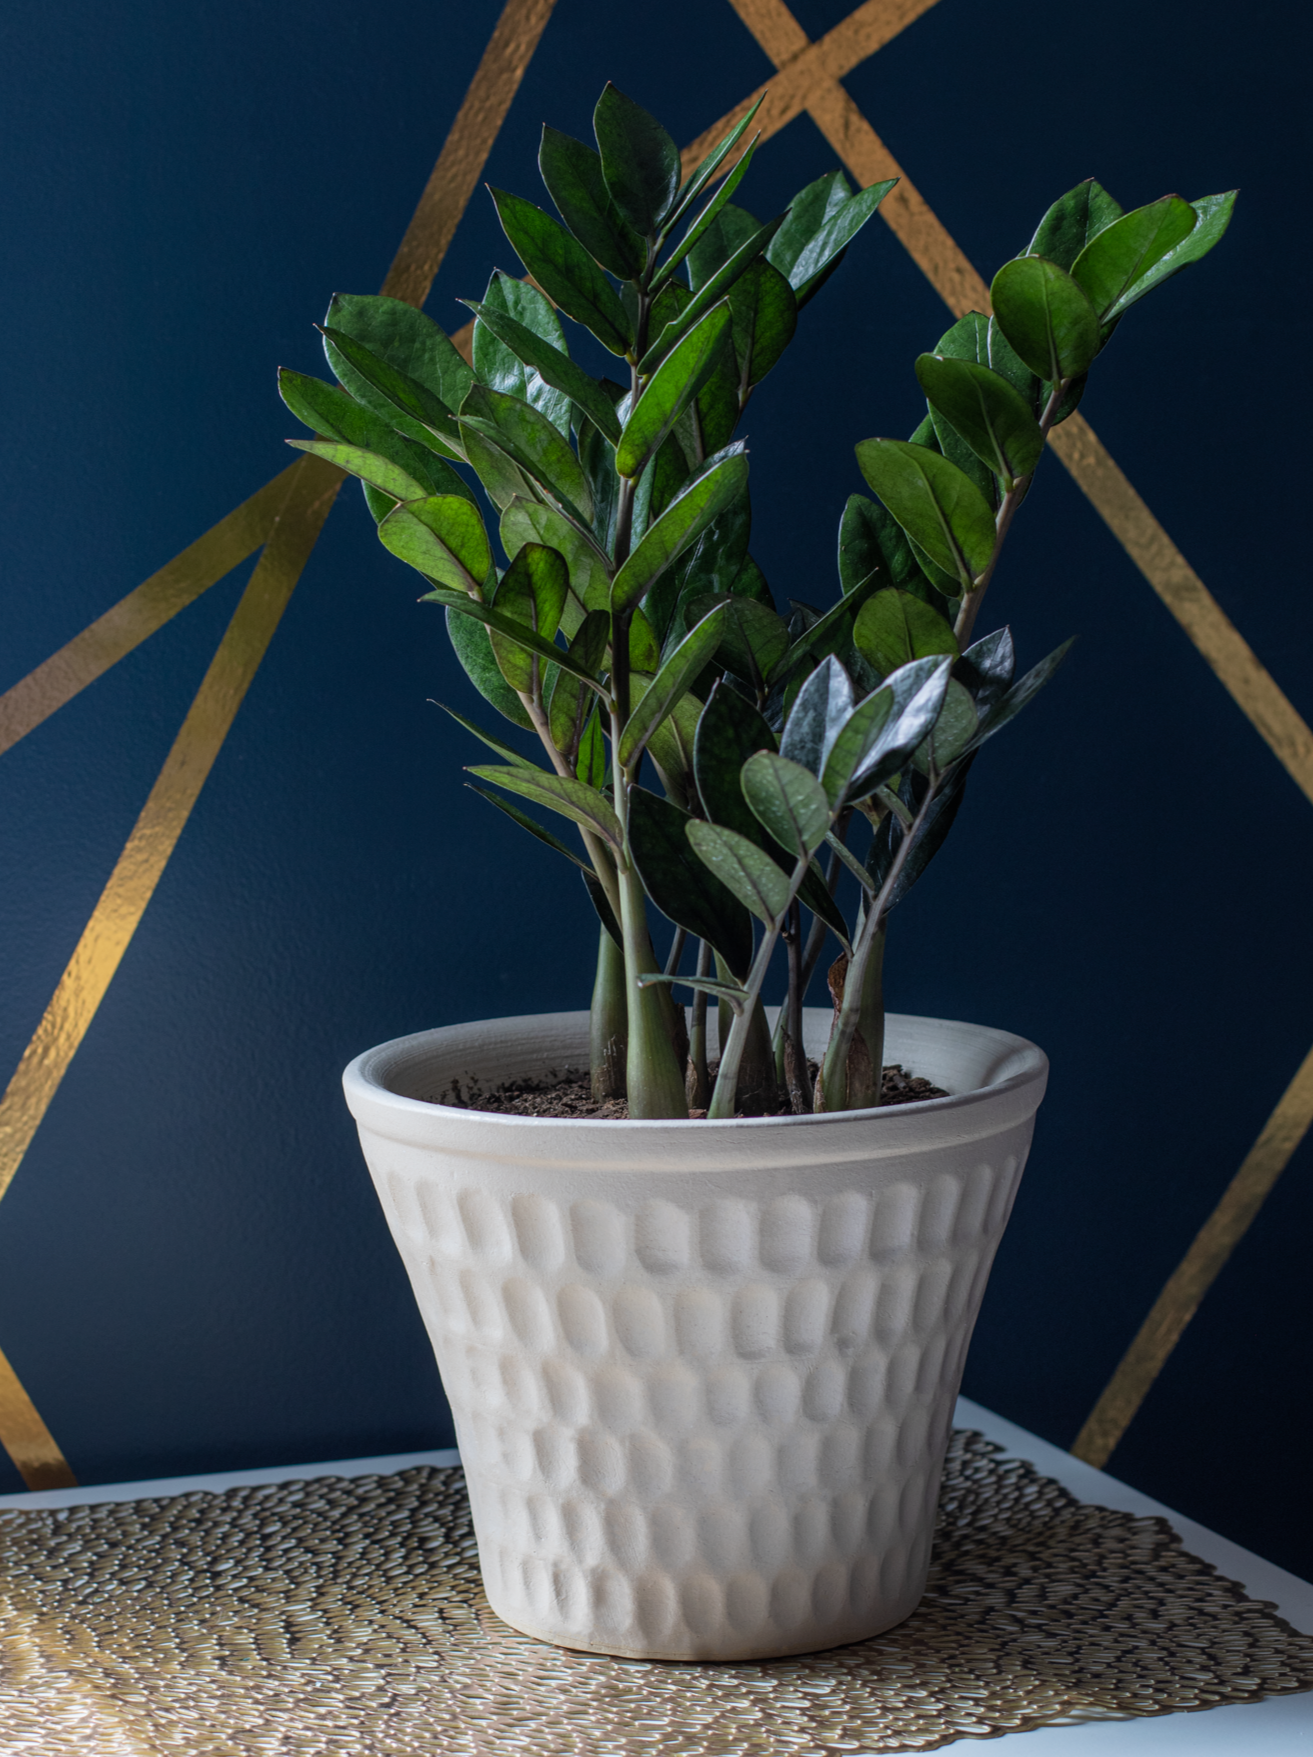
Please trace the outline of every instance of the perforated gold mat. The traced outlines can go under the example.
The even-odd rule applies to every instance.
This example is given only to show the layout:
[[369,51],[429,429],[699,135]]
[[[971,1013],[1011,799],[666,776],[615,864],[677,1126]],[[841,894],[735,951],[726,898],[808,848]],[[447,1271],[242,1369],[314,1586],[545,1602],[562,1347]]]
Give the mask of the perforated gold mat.
[[1313,1643],[1184,1549],[1166,1522],[1084,1505],[1024,1463],[1003,1461],[979,1433],[958,1432],[949,1454],[930,1584],[920,1610],[897,1630],[858,1646],[781,1662],[710,1666],[651,1664],[567,1653],[509,1631],[483,1601],[460,1471],[416,1469],[385,1477],[316,1480],[155,1501],[0,1514],[0,1750],[51,1757],[250,1757],[338,1753],[359,1757],[440,1757],[492,1753],[599,1757],[651,1751],[675,1757],[928,1750],[957,1738],[1087,1719],[1152,1715],[1313,1688]]

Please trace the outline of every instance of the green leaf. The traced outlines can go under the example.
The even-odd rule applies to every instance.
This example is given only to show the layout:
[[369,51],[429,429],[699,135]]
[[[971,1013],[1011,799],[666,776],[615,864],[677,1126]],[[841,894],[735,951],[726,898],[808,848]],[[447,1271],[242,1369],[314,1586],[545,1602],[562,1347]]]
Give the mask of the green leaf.
[[559,223],[529,201],[500,190],[491,191],[503,229],[524,266],[544,293],[564,312],[589,330],[610,352],[624,357],[630,345],[630,326],[619,297],[591,256]]
[[555,664],[581,678],[596,694],[605,695],[603,687],[579,662],[566,652],[544,640],[525,625],[487,605],[445,587],[440,587],[423,596],[421,602],[439,602],[484,625],[490,630],[503,635],[550,665]]
[[463,429],[462,440],[468,461],[488,496],[500,511],[504,511],[514,498],[539,499],[540,495],[531,476],[521,469],[502,445],[491,440],[473,426]]
[[754,139],[722,182],[720,187],[695,220],[676,249],[661,266],[658,285],[673,272],[690,252],[696,248],[708,231],[713,226],[747,172],[755,152],[758,139]]
[[377,531],[386,548],[432,580],[464,593],[481,591],[492,568],[491,550],[479,510],[467,499],[452,494],[407,500],[386,516]]
[[1045,214],[1024,253],[1028,256],[1045,257],[1069,273],[1077,258],[1095,236],[1122,217],[1122,208],[1094,179],[1088,179],[1059,199]]
[[533,730],[532,722],[523,704],[505,681],[493,655],[488,630],[482,623],[448,608],[446,614],[447,631],[458,660],[475,688],[495,709],[514,724],[526,730]]
[[440,708],[477,739],[513,765],[534,769],[539,767],[527,759],[511,745],[484,730],[465,716],[443,703],[437,702]]
[[942,358],[960,360],[989,369],[1003,378],[1020,396],[1027,409],[1034,413],[1037,406],[1040,381],[1017,355],[994,320],[976,312],[970,312],[956,322],[936,343],[934,353]]
[[910,551],[902,534],[885,510],[861,495],[852,494],[847,501],[841,518],[838,547],[838,567],[842,592],[845,596],[874,577],[878,587],[893,583],[893,573],[884,551],[883,539],[890,531],[897,534],[910,560]]
[[734,976],[747,977],[753,955],[753,931],[748,911],[718,878],[710,875],[693,852],[685,832],[694,820],[677,806],[639,787],[631,787],[628,796],[628,824],[631,852],[645,888],[656,907],[670,919],[713,947]]
[[592,874],[592,867],[566,844],[524,812],[510,802],[485,788],[466,783],[468,789],[488,801],[541,842],[553,849],[588,874]]
[[293,441],[286,442],[292,447],[320,457],[400,501],[423,499],[429,491],[427,484],[381,455],[360,448],[331,441]]
[[[591,697],[577,672],[558,669],[547,703],[550,735],[557,749],[571,759],[576,755]],[[604,610],[589,611],[568,645],[568,652],[582,671],[594,676],[600,672],[610,635],[610,617]]]
[[[324,325],[354,338],[374,354],[436,395],[450,411],[459,409],[473,381],[473,372],[443,331],[433,320],[406,302],[385,296],[337,294],[331,299]],[[389,409],[378,404],[379,395],[326,339],[325,350],[330,366],[350,393],[387,418]]]
[[895,708],[894,691],[881,688],[864,697],[855,707],[831,743],[821,771],[821,784],[832,809],[837,811],[843,802],[855,775],[866,759]]
[[775,861],[752,841],[734,831],[692,818],[684,827],[687,838],[697,856],[713,875],[754,914],[769,927],[774,927],[788,908],[792,889],[790,882]]
[[1043,257],[1022,257],[1005,264],[995,276],[990,293],[995,319],[1020,359],[1042,378],[1053,382],[1078,376],[1087,370],[1101,344],[1098,317],[1081,287],[1066,271]]
[[850,797],[864,797],[899,770],[931,731],[941,710],[947,690],[950,670],[950,659],[930,657],[908,663],[890,676],[878,694],[890,693],[891,713],[879,723],[877,735],[858,765],[849,785]]
[[740,380],[750,389],[761,382],[781,356],[796,331],[798,303],[787,280],[764,259],[751,265],[729,290],[727,297],[733,320],[733,342]]
[[601,266],[623,280],[637,279],[645,266],[644,244],[622,215],[606,187],[600,156],[591,146],[544,125],[538,161],[543,180],[567,228]]
[[610,769],[608,749],[599,712],[596,707],[589,717],[580,740],[576,763],[576,774],[580,780],[599,790],[604,789]]
[[642,751],[652,731],[689,687],[719,645],[725,607],[721,605],[701,620],[661,665],[647,690],[631,713],[620,740],[619,760],[627,769]]
[[685,694],[675,705],[665,720],[658,724],[649,738],[648,753],[657,767],[664,786],[677,802],[692,797],[693,755],[702,702],[691,694]]
[[721,663],[760,692],[765,690],[772,672],[789,648],[788,625],[774,611],[744,595],[717,597],[698,595],[688,601],[687,610],[696,616],[706,616],[718,605],[726,611],[716,656]]
[[[528,627],[549,643],[554,641],[568,593],[568,575],[565,561],[555,549],[528,543],[518,551],[496,589],[491,601],[496,612]],[[495,631],[491,633],[492,648],[505,677],[514,689],[531,694],[537,681],[535,667],[541,668],[541,661],[525,653],[523,648]]]
[[797,193],[790,204],[783,224],[766,252],[767,261],[792,282],[792,271],[803,253],[825,226],[852,197],[853,191],[842,171],[836,170],[820,177]]
[[621,828],[611,804],[600,791],[578,780],[519,768],[481,765],[469,767],[467,772],[482,780],[487,780],[559,813],[602,837],[619,853],[621,847]]
[[685,609],[697,595],[728,595],[745,562],[750,536],[751,519],[750,496],[746,491],[733,501],[705,530],[661,578],[646,599],[644,608],[663,643],[682,639],[688,625]]
[[624,612],[640,602],[657,578],[716,519],[747,486],[748,462],[740,449],[711,460],[702,474],[687,486],[648,530],[618,572],[611,587],[613,608]]
[[942,706],[931,733],[915,753],[912,760],[923,773],[928,773],[931,754],[939,770],[947,769],[971,744],[979,727],[977,710],[970,694],[962,684],[950,677]]
[[619,440],[620,428],[614,405],[600,384],[558,348],[508,314],[474,301],[464,301],[476,314],[486,333],[490,334],[547,384],[582,409],[612,444]]
[[959,646],[950,624],[928,605],[911,594],[892,587],[876,592],[862,607],[854,623],[854,641],[859,651],[882,679],[913,659],[945,654],[959,657]]
[[[665,325],[643,357],[639,369],[643,375],[653,372],[682,336],[692,329],[713,306],[719,302],[764,249],[782,221],[782,216],[761,226],[740,245],[723,265],[700,287],[680,314]],[[721,224],[732,209],[728,205],[721,215]]]
[[605,184],[624,218],[643,238],[655,234],[677,199],[680,183],[680,152],[673,139],[654,117],[608,82],[596,105],[593,120]]
[[511,555],[526,542],[542,543],[560,552],[566,559],[573,591],[580,602],[590,611],[609,605],[611,582],[608,560],[593,540],[554,507],[517,495],[509,501],[501,515],[500,532],[503,548]]
[[861,605],[879,586],[879,576],[873,576],[853,590],[822,616],[817,616],[794,636],[788,652],[777,668],[773,681],[776,688],[808,660],[834,654],[837,648],[846,644],[851,639],[851,622]]
[[745,243],[760,231],[762,222],[746,209],[727,203],[722,208],[689,253],[688,264],[690,287],[695,294],[710,282]]
[[643,389],[626,418],[616,450],[615,468],[622,477],[636,478],[714,370],[721,352],[728,346],[731,318],[729,307],[723,303],[709,311],[670,352]]
[[1083,289],[1102,324],[1114,320],[1133,300],[1133,287],[1171,250],[1186,240],[1198,221],[1193,206],[1176,196],[1168,196],[1128,213],[1100,232],[1084,249],[1071,268],[1071,276]]
[[280,396],[290,411],[318,434],[386,459],[429,492],[470,493],[461,476],[428,445],[423,445],[403,435],[385,419],[359,403],[339,387],[281,368],[278,377]]
[[521,354],[507,345],[489,324],[484,314],[498,313],[538,340],[538,345],[549,354],[568,359],[564,334],[551,303],[531,284],[497,271],[492,275],[482,304],[477,306],[472,342],[472,358],[477,380],[491,390],[509,394],[531,404],[568,438],[571,425],[572,399],[526,366]]
[[815,777],[822,773],[830,751],[844,724],[852,713],[854,702],[851,681],[839,660],[830,654],[807,678],[797,696],[784,727],[780,742],[780,754],[803,767]]
[[764,101],[764,93],[722,140],[707,154],[681,189],[677,205],[666,224],[668,228],[678,224],[701,195],[719,168],[751,125]]
[[931,407],[946,418],[972,451],[1007,486],[1032,473],[1044,448],[1044,438],[1034,414],[1022,395],[1003,377],[984,365],[923,353],[916,362],[917,377]]
[[1234,190],[1226,193],[1202,198],[1191,204],[1197,216],[1197,224],[1186,238],[1170,250],[1150,269],[1139,278],[1120,303],[1118,313],[1173,275],[1206,255],[1220,239],[1229,225],[1237,194]]
[[927,553],[931,560],[958,579],[964,592],[970,590],[975,577],[984,571],[992,555],[995,539],[994,515],[977,487],[949,460],[914,443],[874,438],[859,444],[855,450],[862,473],[907,535]]
[[633,612],[630,620],[629,653],[631,671],[651,675],[659,668],[661,656],[660,646],[644,610],[640,607]]
[[796,857],[812,854],[824,839],[831,826],[831,806],[824,789],[808,769],[782,755],[762,750],[748,759],[741,772],[741,787],[750,807],[767,831]]
[[[369,418],[444,458],[462,460],[460,438],[454,415],[442,400],[413,378],[381,359],[362,343],[326,325],[321,332],[341,363],[349,364],[360,383],[370,390]],[[344,432],[337,436],[362,443]]]
[[973,741],[973,748],[978,748],[1018,714],[1050,680],[1064,660],[1073,643],[1070,638],[1026,674],[999,700],[981,716],[979,730]]
[[591,486],[568,440],[544,414],[514,395],[476,386],[469,395],[459,417],[463,433],[472,430],[504,452],[518,468],[556,502],[566,516],[586,525],[592,514]]
[[897,178],[875,183],[852,196],[826,218],[813,236],[804,246],[788,268],[786,277],[796,295],[799,307],[805,305],[819,285],[821,277],[826,268],[846,247],[872,216],[896,182]]
[[726,1001],[737,1011],[741,1011],[748,992],[741,984],[693,975],[685,975],[674,973],[652,972],[639,975],[636,980],[638,987],[643,988],[665,983],[688,987]]
[[980,713],[1002,697],[1012,680],[1015,668],[1015,650],[1010,628],[1004,627],[977,641],[964,652],[952,674],[971,692]]

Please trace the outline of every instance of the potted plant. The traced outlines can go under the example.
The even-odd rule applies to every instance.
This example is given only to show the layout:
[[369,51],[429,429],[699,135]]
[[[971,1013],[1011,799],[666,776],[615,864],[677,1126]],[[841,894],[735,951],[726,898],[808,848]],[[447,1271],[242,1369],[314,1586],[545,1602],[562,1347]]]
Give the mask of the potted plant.
[[[862,1639],[907,1616],[921,1595],[949,1420],[982,1290],[1022,1170],[1047,1070],[1040,1050],[1000,1030],[884,1014],[880,967],[890,915],[946,839],[977,755],[1054,674],[1064,647],[1017,679],[1011,632],[976,630],[998,557],[1053,427],[1078,405],[1090,366],[1131,303],[1211,248],[1228,223],[1233,197],[1162,200],[1126,213],[1093,181],[1061,198],[991,285],[992,316],[970,313],[915,362],[929,414],[909,440],[864,440],[856,459],[876,498],[852,495],[841,515],[838,602],[778,609],[749,545],[748,451],[735,430],[800,318],[890,185],[853,192],[836,170],[764,225],[733,200],[753,158],[746,117],[686,180],[671,136],[610,84],[595,109],[596,149],[546,127],[539,166],[560,220],[514,194],[492,193],[527,280],[495,273],[475,312],[470,363],[427,316],[388,298],[334,297],[322,333],[338,386],[283,371],[282,398],[317,436],[297,443],[360,477],[382,544],[421,573],[470,681],[540,752],[450,712],[500,760],[470,768],[479,792],[582,871],[601,924],[591,1011],[448,1027],[379,1046],[351,1064],[344,1081],[368,1162],[433,1340],[458,1429],[490,1604],[513,1626],[572,1647],[671,1660],[763,1657]],[[544,1083],[586,1065],[598,1116],[508,1114],[479,1106],[504,1082]],[[568,352],[562,316],[616,357],[618,379],[593,375]],[[940,1095],[882,1104],[888,1055]],[[832,1015],[802,1002],[830,935]],[[649,937],[650,905],[676,925],[664,969]],[[526,803],[574,823],[578,852],[524,809]],[[781,960],[788,987],[772,1023],[762,996]],[[838,902],[842,874],[856,879],[855,919]]]

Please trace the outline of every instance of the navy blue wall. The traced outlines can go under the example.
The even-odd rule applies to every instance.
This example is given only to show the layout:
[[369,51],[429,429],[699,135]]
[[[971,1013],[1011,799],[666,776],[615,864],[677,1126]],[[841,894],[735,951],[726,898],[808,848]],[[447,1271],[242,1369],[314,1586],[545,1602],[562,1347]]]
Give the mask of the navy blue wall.
[[[472,704],[434,614],[378,547],[357,492],[343,493],[133,944],[0,1213],[0,1341],[84,1481],[437,1446],[451,1439],[437,1378],[339,1097],[339,1067],[369,1043],[438,1022],[586,1003],[595,928],[577,883],[459,785],[469,747],[426,698]],[[893,1006],[1005,1025],[1044,1044],[1055,1069],[1026,1185],[987,1300],[968,1372],[970,1394],[1060,1443],[1069,1443],[1166,1277],[1240,1162],[1313,1037],[1313,958],[1306,923],[1313,812],[1056,462],[1046,463],[991,598],[1031,661],[1071,632],[1081,640],[1061,683],[978,767],[952,846],[899,915],[889,957]],[[16,680],[283,466],[290,423],[273,391],[276,364],[321,371],[312,327],[332,291],[377,288],[495,21],[496,0],[412,8],[401,31],[334,0],[119,9],[58,0],[0,23],[6,197],[3,687]],[[1302,713],[1311,715],[1302,405],[1307,107],[1290,9],[1111,0],[1099,11],[945,0],[849,78],[850,90],[982,273],[1022,246],[1048,200],[1094,173],[1126,204],[1243,186],[1236,224],[1217,254],[1131,315],[1101,365],[1085,413]],[[1313,1148],[1304,1144],[1113,1457],[1118,1474],[1290,1567],[1313,1574],[1305,1496]],[[144,799],[241,589],[240,569],[0,761],[4,846],[0,1065],[16,1065]],[[757,553],[778,595],[829,601],[835,521],[856,477],[853,441],[908,431],[919,416],[911,359],[946,328],[945,308],[880,224],[865,233],[751,412]],[[689,140],[771,71],[728,5],[672,0],[659,15],[561,0],[487,167],[489,179],[532,195],[539,123],[585,134],[595,94],[610,76]],[[481,193],[463,221],[427,309],[452,329],[494,265],[515,266]],[[762,151],[747,203],[765,215],[836,161],[802,118]],[[805,0],[794,9],[812,37],[840,21],[849,0]]]

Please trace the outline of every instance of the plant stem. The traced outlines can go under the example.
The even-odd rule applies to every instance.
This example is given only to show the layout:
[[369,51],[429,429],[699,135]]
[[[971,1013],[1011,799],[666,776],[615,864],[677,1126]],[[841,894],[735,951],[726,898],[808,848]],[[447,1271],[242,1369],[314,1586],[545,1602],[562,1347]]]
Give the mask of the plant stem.
[[601,927],[596,976],[590,1013],[590,1064],[592,1097],[600,1101],[624,1096],[627,1037],[627,1012],[624,977],[624,954],[606,928]]
[[685,948],[687,937],[687,930],[681,926],[676,927],[664,969],[666,975],[672,975],[677,972]]
[[[686,1079],[686,1097],[690,1109],[707,1110],[710,1094],[710,1080],[707,1062],[707,1021],[708,997],[705,990],[695,990],[692,1004],[689,1040],[689,1058]],[[711,946],[705,941],[699,941],[696,974],[704,978],[709,977],[712,967]]]
[[803,1023],[801,967],[801,911],[796,897],[789,907],[786,937],[789,975],[787,998],[782,1014],[787,1015],[783,1039],[784,1079],[793,1114],[810,1114],[812,1106],[803,1035]]
[[[783,919],[782,915],[766,927],[752,964],[727,1042],[722,1041],[720,1068],[708,1113],[708,1118],[730,1118],[735,1114],[740,1071],[751,1036],[764,1026],[764,1016],[759,1014],[760,994],[780,932]],[[788,904],[792,903],[810,865],[810,854],[800,856],[790,880]],[[767,1053],[767,1064],[773,1066],[773,1059]]]
[[[1034,473],[1033,469],[1028,476],[1016,480],[1004,496],[996,517],[994,547],[985,569],[975,578],[971,590],[964,596],[954,632],[962,649],[968,645],[980,606],[995,569],[1001,549],[1016,511],[1027,492]],[[1055,382],[1039,421],[1040,431],[1046,440],[1072,380],[1068,378]]]
[[[929,787],[910,829],[905,832],[879,894],[867,900],[862,926],[844,975],[842,996],[818,1081],[818,1108],[833,1111],[855,1108],[849,1097],[849,1056],[861,1020],[871,978],[870,961],[875,956],[882,958],[884,921],[893,892],[907,859],[921,831],[930,806],[938,792],[938,777],[932,766]],[[883,1012],[881,1003],[880,1050],[883,1055]]]

